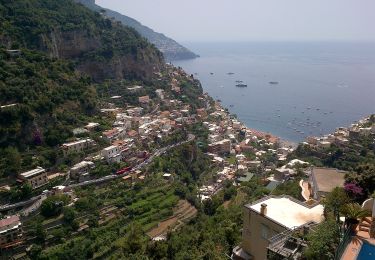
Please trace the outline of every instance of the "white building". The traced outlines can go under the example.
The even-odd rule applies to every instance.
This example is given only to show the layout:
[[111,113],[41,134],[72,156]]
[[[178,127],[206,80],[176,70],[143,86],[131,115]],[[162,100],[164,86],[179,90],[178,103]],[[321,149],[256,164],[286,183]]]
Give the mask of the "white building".
[[95,168],[95,164],[93,162],[89,161],[82,161],[82,162],[75,164],[70,170],[70,176],[73,178],[79,178],[80,176],[81,175],[87,173],[92,169]]
[[103,149],[101,153],[102,153],[102,155],[108,163],[121,162],[122,158],[120,148],[117,146],[113,145]]
[[159,89],[155,90],[155,91],[158,97],[162,100],[165,98],[164,90],[162,89]]
[[61,146],[63,151],[64,156],[68,155],[72,153],[77,153],[82,152],[95,145],[95,143],[92,139],[88,138],[86,139],[80,140],[68,143],[66,143]]

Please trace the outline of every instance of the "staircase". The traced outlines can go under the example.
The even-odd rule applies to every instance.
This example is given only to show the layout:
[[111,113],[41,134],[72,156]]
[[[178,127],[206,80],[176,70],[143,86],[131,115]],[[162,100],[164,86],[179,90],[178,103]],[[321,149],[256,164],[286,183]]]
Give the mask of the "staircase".
[[370,228],[372,223],[372,221],[370,217],[366,217],[364,218],[363,218],[359,225],[359,231],[370,232]]

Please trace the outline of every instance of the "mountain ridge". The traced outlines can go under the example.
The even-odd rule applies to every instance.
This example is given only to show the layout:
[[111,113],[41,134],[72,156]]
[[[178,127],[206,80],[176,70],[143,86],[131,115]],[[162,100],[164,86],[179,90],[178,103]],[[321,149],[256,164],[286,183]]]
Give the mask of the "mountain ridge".
[[177,42],[161,33],[156,32],[150,28],[142,24],[138,21],[132,18],[107,8],[104,8],[96,4],[94,0],[74,0],[78,3],[80,3],[92,10],[99,12],[106,16],[114,19],[121,22],[122,24],[133,28],[139,33],[153,44],[163,53],[166,60],[168,61],[188,59],[193,59],[199,57],[199,56]]
[[[74,62],[78,71],[88,75],[95,81],[99,82],[109,78],[114,79],[130,78],[137,79],[149,79],[164,66],[164,60],[161,52],[140,35],[137,31],[130,27],[118,24],[85,7],[70,0],[57,2],[48,0],[42,2],[21,0],[16,2],[0,2],[0,25],[0,44],[13,49],[26,48],[43,52],[52,58],[63,58]],[[23,4],[29,7],[24,9]]]

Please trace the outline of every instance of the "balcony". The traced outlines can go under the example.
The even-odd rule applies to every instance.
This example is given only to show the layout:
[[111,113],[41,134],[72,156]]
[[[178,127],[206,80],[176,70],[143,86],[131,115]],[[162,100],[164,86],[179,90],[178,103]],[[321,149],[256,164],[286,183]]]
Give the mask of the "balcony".
[[293,228],[280,233],[269,239],[270,244],[267,248],[267,259],[277,260],[290,259],[297,260],[302,258],[302,254],[303,250],[308,246],[304,238],[312,228],[317,225],[314,223],[310,223],[303,226]]

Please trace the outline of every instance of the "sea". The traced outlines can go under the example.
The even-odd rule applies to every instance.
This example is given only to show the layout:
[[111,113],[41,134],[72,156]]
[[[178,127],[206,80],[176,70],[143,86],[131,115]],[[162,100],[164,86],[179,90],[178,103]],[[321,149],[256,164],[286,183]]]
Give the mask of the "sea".
[[[347,126],[365,116],[375,113],[375,43],[341,42],[269,42],[209,43],[185,43],[186,47],[200,55],[200,58],[173,62],[174,66],[179,66],[201,81],[204,91],[217,100],[233,114],[248,127],[270,133],[290,142],[301,142],[308,136],[321,136],[332,132],[338,127]],[[236,87],[237,82],[243,82],[247,87]]]

